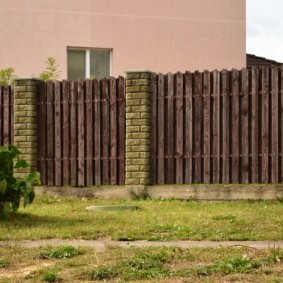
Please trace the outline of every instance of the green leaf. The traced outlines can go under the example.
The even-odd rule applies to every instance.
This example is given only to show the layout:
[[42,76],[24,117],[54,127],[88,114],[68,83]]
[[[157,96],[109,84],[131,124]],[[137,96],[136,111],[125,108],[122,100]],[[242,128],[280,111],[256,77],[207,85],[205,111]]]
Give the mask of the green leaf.
[[3,195],[6,191],[7,185],[7,183],[6,179],[2,179],[4,180],[0,181],[0,191]]
[[25,160],[18,160],[15,165],[14,168],[25,168],[29,167],[28,161],[27,163]]

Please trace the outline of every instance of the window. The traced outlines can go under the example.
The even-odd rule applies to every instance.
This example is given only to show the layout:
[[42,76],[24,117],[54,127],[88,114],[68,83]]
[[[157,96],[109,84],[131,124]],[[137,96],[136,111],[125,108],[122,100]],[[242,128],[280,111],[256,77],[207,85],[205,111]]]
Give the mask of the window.
[[91,78],[100,79],[110,76],[110,61],[111,51],[108,49],[67,49],[68,75],[68,79],[71,80]]

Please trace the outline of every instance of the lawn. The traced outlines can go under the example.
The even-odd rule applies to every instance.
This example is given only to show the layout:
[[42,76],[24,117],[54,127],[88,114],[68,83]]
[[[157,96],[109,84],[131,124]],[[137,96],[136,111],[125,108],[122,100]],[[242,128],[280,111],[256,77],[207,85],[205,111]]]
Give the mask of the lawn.
[[[166,241],[171,240],[283,240],[283,204],[282,200],[274,201],[201,202],[194,201],[164,200],[106,201],[43,196],[37,197],[32,205],[21,209],[8,220],[0,221],[0,240],[30,240],[54,238],[69,239],[94,239]],[[224,248],[198,248],[184,249],[177,247],[159,247],[129,248],[125,249],[114,246],[107,246],[106,250],[100,251],[90,248],[77,248],[70,246],[28,248],[5,245],[0,248],[0,282],[97,282],[101,281],[120,282],[271,282],[282,282],[283,272],[283,250],[278,248],[258,249],[243,246]],[[118,205],[127,204],[139,206],[139,211],[104,211],[100,212],[86,211],[86,207],[92,205]]]
[[235,247],[214,249],[210,248],[202,248],[184,249],[175,247],[133,248],[125,249],[114,247],[108,247],[106,251],[101,252],[88,248],[76,248],[71,246],[28,248],[6,246],[0,248],[0,282],[10,283],[33,282],[150,282],[268,282],[282,282],[283,272],[283,249],[277,249],[259,250],[246,247]]
[[[45,196],[37,197],[34,203],[25,209],[21,208],[18,214],[12,215],[10,219],[0,222],[0,240],[46,239],[50,238],[73,239],[100,239],[105,238],[115,240],[147,240],[151,241],[180,240],[212,240],[216,241],[225,240],[283,240],[283,201],[272,201],[207,202],[168,200],[106,201],[81,199],[59,198]],[[108,204],[134,204],[141,208],[136,211],[118,211],[100,212],[86,211],[86,207],[92,205],[104,205]]]

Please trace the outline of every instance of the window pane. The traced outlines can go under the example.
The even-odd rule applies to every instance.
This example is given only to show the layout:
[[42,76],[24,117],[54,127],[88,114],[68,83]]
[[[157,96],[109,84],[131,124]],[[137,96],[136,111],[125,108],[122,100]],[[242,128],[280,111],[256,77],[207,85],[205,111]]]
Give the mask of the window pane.
[[111,76],[110,75],[110,50],[90,50],[90,75],[96,79],[100,79]]
[[73,50],[68,50],[67,55],[68,53],[68,79],[71,80],[81,79],[85,79],[85,51]]

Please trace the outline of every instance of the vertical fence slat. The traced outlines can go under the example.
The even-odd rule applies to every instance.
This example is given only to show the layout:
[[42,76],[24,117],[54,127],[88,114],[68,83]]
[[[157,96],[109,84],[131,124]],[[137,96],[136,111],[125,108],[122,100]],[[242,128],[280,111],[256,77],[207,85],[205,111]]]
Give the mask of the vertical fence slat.
[[3,88],[4,87],[0,86],[0,145],[3,145],[3,132],[2,134],[3,129],[2,125],[4,124],[2,124],[3,120],[3,97],[2,99],[3,93]]
[[102,183],[106,185],[107,184],[109,184],[109,89],[108,80],[104,79],[102,81],[102,134]]
[[211,161],[210,163],[211,157],[210,158],[211,153],[210,143],[211,133],[211,106],[210,102],[211,98],[210,79],[210,72],[206,71],[204,73],[203,89],[204,97],[204,131],[203,144],[204,174],[204,183],[210,183],[211,181]]
[[62,165],[62,185],[69,185],[70,178],[69,170],[69,166],[70,162],[69,157],[69,85],[68,81],[64,80],[63,82],[62,80],[62,158],[63,156]]
[[212,178],[214,183],[219,183],[220,181],[220,74],[218,71],[214,71],[213,74],[213,178]]
[[184,155],[183,148],[183,128],[184,130],[183,123],[183,106],[184,102],[183,97],[183,76],[181,73],[177,73],[176,76],[176,97],[177,95],[176,102],[176,151],[175,156],[176,154],[176,184],[182,184],[183,182],[183,153]]
[[85,99],[86,107],[85,119],[86,127],[85,125],[86,132],[85,130],[86,148],[86,185],[89,186],[93,184],[93,162],[94,164],[93,157],[93,131],[94,127],[93,120],[93,87],[91,79],[86,81]]
[[185,93],[186,97],[185,104],[185,125],[186,123],[185,132],[185,152],[186,156],[185,163],[185,178],[184,180],[186,184],[190,184],[193,183],[192,167],[192,163],[193,157],[192,159],[193,152],[192,154],[193,147],[192,149],[193,141],[193,108],[192,110],[193,102],[193,94],[192,75],[190,72],[186,72],[185,75]]
[[241,169],[242,175],[242,183],[249,183],[249,132],[250,134],[249,127],[249,76],[248,69],[243,69],[242,72],[242,101],[241,110],[242,124],[241,135],[242,163],[241,162],[242,171]]
[[2,130],[3,136],[3,143],[5,144],[9,144],[10,142],[10,137],[9,139],[10,133],[10,110],[9,112],[10,105],[10,101],[9,97],[10,91],[10,86],[7,85],[3,87],[3,107],[4,105],[3,114],[3,132]]
[[153,74],[152,73],[151,82],[151,87],[150,85],[151,93],[151,130],[150,134],[151,144],[151,184],[153,185],[157,184],[157,76]]
[[126,136],[125,131],[126,131],[125,124],[125,81],[123,77],[119,77],[118,80],[118,110],[119,114],[118,120],[119,122],[118,133],[117,133],[119,138],[118,147],[119,160],[118,161],[119,166],[118,167],[118,181],[120,185],[126,184],[125,183],[125,140]]
[[280,103],[279,107],[280,119],[280,140],[280,146],[279,146],[281,157],[280,169],[279,168],[280,172],[281,179],[280,177],[279,182],[283,183],[283,65],[280,69]]
[[101,184],[101,132],[101,98],[100,85],[100,81],[96,80],[93,81],[94,93],[94,143],[95,163],[95,168],[94,173],[95,181],[95,185],[100,186]]
[[279,144],[279,114],[278,110],[279,104],[278,81],[278,68],[273,67],[272,69],[271,78],[271,82],[272,90],[271,95],[272,95],[271,99],[272,103],[272,114],[271,112],[272,118],[272,135],[271,139],[272,143],[271,151],[272,155],[271,160],[272,160],[271,165],[271,182],[274,183],[278,183],[279,181]]
[[233,70],[232,73],[232,128],[232,132],[231,130],[232,136],[232,183],[239,183],[239,73],[237,70]]
[[77,82],[75,81],[71,81],[70,86],[70,157],[71,163],[70,161],[71,177],[71,183],[72,187],[77,185]]
[[165,182],[165,176],[164,157],[165,153],[164,142],[164,136],[165,132],[164,127],[164,75],[160,74],[158,76],[158,99],[157,104],[158,109],[157,122],[158,126],[157,129],[158,133],[157,137],[158,141],[158,148],[157,171],[157,180],[158,184],[164,184]]
[[198,71],[194,73],[194,97],[195,95],[194,116],[194,153],[195,157],[194,168],[195,172],[194,177],[194,182],[197,183],[201,183],[202,181],[201,171],[202,165],[201,167],[202,156],[201,152],[202,146],[202,74]]
[[78,106],[77,112],[78,118],[78,168],[78,186],[84,186],[85,184],[85,142],[84,111],[84,81],[80,80],[78,83],[78,102],[77,100]]
[[110,181],[112,185],[117,184],[117,104],[116,81],[114,78],[110,78],[110,147],[111,161],[110,159],[111,169],[111,179]]
[[167,108],[167,137],[168,141],[167,146],[167,155],[168,157],[166,175],[168,184],[173,184],[174,182],[174,77],[170,72],[167,76],[167,93],[168,97],[167,102],[168,107]]
[[252,68],[252,108],[251,127],[252,125],[251,134],[251,142],[252,164],[252,179],[251,177],[252,183],[258,183],[259,181],[259,127],[259,75],[258,69],[254,68]]
[[61,180],[62,175],[61,160],[62,155],[61,152],[61,143],[62,139],[61,132],[61,124],[62,126],[61,119],[61,88],[60,83],[61,82],[57,81],[54,84],[54,88],[55,116],[55,167],[55,185],[58,186],[62,185]]
[[45,185],[47,184],[46,175],[46,168],[47,166],[46,161],[47,155],[46,157],[47,143],[47,114],[46,107],[47,109],[46,90],[46,84],[42,82],[39,86],[39,92],[37,97],[38,101],[38,112],[39,122],[38,127],[39,131],[38,142],[38,149],[39,169],[41,177],[41,182],[44,186]]
[[263,68],[262,73],[262,132],[261,130],[262,136],[261,135],[262,142],[262,146],[261,150],[262,156],[261,181],[264,183],[268,183],[269,171],[269,131],[268,127],[269,109],[269,69],[267,68]]
[[229,77],[229,73],[226,69],[222,73],[222,90],[221,90],[223,98],[222,111],[222,133],[223,131],[222,138],[222,151],[223,157],[222,168],[222,183],[226,183],[226,184],[230,182],[230,146],[229,148],[230,142],[230,122],[229,124],[230,118],[230,90]]
[[53,88],[53,84],[51,81],[47,83],[47,185],[54,185],[54,101]]

